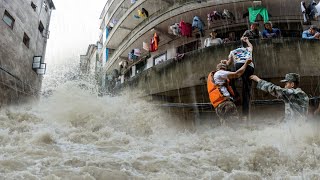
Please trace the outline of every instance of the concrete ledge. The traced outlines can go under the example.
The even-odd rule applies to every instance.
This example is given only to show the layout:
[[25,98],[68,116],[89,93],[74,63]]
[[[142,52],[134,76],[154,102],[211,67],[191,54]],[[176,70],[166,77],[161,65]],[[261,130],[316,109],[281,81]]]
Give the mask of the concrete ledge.
[[[187,53],[182,60],[177,61],[173,59],[167,61],[142,72],[124,83],[122,87],[138,88],[145,92],[146,95],[167,95],[165,96],[176,98],[177,94],[191,96],[191,88],[197,95],[194,99],[198,102],[204,102],[196,100],[201,98],[205,101],[206,97],[201,97],[201,94],[206,93],[206,79],[208,74],[215,69],[216,64],[222,59],[226,59],[230,51],[238,47],[240,44],[239,42],[234,44],[228,44],[217,47],[210,47]],[[253,57],[255,65],[255,74],[263,78],[273,81],[279,85],[279,81],[286,73],[293,72],[299,73],[302,77],[301,85],[307,93],[317,97],[320,92],[319,86],[320,82],[320,41],[310,41],[298,39],[279,39],[277,40],[264,40],[253,42],[254,48]],[[184,94],[184,89],[188,89]]]
[[[106,65],[105,70],[109,69],[115,62],[117,58],[118,57],[132,44],[138,39],[149,31],[156,26],[161,23],[169,19],[178,15],[186,13],[186,12],[195,10],[207,7],[233,3],[250,2],[250,0],[214,0],[216,1],[212,1],[205,3],[199,3],[195,2],[184,4],[177,4],[164,11],[161,11],[148,18],[145,22],[146,23],[142,23],[138,26],[126,37],[124,39],[120,45],[111,57]],[[112,33],[111,32],[108,39],[112,37]],[[121,24],[120,22],[119,20],[119,24]]]

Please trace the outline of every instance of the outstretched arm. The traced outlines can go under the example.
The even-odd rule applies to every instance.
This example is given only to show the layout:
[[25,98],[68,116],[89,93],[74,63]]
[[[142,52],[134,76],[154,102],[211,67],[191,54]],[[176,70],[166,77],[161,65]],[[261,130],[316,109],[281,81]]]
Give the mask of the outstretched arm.
[[267,92],[276,97],[286,99],[286,94],[289,94],[290,89],[281,88],[280,86],[275,85],[271,83],[261,79],[257,76],[256,75],[252,75],[251,77],[250,75],[250,79],[258,83],[257,85],[257,89],[259,89],[263,91]]
[[235,72],[230,72],[228,75],[228,79],[233,79],[241,77],[241,76],[245,71],[245,70],[247,67],[252,61],[253,60],[247,60],[245,64],[243,64],[243,66]]
[[243,37],[242,40],[247,43],[248,47],[252,49],[250,50],[253,51],[253,46],[249,40],[249,38],[247,37]]

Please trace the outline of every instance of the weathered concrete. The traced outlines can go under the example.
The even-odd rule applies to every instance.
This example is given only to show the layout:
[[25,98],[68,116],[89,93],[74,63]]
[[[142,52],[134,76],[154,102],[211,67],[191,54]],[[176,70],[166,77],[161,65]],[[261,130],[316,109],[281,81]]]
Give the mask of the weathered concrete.
[[[137,25],[131,26],[132,31],[122,31],[116,32],[124,21],[124,20],[132,18],[130,14],[134,9],[139,7],[130,7],[130,12],[125,13],[117,25],[112,31],[108,39],[104,44],[104,48],[108,45],[109,41],[116,45],[111,46],[116,51],[110,56],[105,68],[106,73],[116,68],[118,63],[118,57],[124,56],[133,48],[141,47],[142,42],[146,39],[150,37],[150,30],[156,27],[161,29],[165,33],[169,25],[173,23],[178,22],[182,19],[187,22],[191,22],[194,15],[201,17],[205,21],[207,18],[207,13],[212,12],[212,10],[222,10],[225,8],[231,10],[236,17],[236,23],[228,23],[224,22],[212,23],[214,25],[209,28],[219,29],[223,28],[227,29],[236,26],[246,26],[248,23],[246,18],[243,18],[243,14],[247,12],[247,8],[252,6],[252,1],[248,0],[220,0],[208,1],[205,3],[195,3],[195,1],[186,0],[181,2],[190,2],[188,3],[183,3],[174,5],[169,8],[164,8],[164,11],[160,10],[161,6],[158,6],[159,10],[154,13],[147,19]],[[299,23],[303,21],[301,13],[299,9],[301,0],[284,0],[280,2],[276,1],[263,1],[263,6],[267,7],[270,14],[272,14],[271,20],[278,23],[293,22],[297,22]],[[161,39],[160,46],[163,46],[163,34],[160,34]],[[175,42],[169,42],[178,45],[176,46],[182,45]],[[148,9],[148,5],[144,8]],[[121,36],[117,35],[121,33]]]
[[[186,103],[195,102],[209,102],[206,87],[206,79],[209,72],[215,69],[216,64],[221,60],[226,58],[231,50],[236,48],[241,44],[229,44],[216,47],[211,47],[203,49],[186,54],[184,58],[178,61],[174,60],[170,60],[144,71],[140,74],[126,82],[124,86],[136,87],[144,91],[148,95],[155,95],[160,96],[167,101],[172,102]],[[279,81],[286,73],[293,72],[299,73],[302,77],[301,87],[311,96],[318,96],[320,93],[320,71],[320,50],[319,52],[320,45],[319,41],[308,41],[297,39],[285,39],[281,40],[266,40],[258,42],[253,42],[254,48],[253,58],[256,66],[255,70],[256,74],[279,85]],[[262,99],[270,97],[261,92],[254,92],[254,99]]]
[[90,44],[88,47],[87,51],[85,55],[80,55],[80,70],[82,75],[94,75],[96,73],[97,61],[97,46],[94,44]]
[[[47,34],[49,26],[51,13],[52,9],[54,6],[51,0],[45,0],[47,8],[43,5],[44,0],[31,0],[37,7],[35,11],[31,6],[31,1],[9,0],[0,0],[0,11],[1,19],[3,16],[6,9],[15,20],[12,30],[3,20],[0,20],[0,60],[1,74],[0,81],[1,85],[0,98],[0,104],[7,104],[22,101],[22,98],[28,98],[31,96],[37,98],[41,87],[42,77],[38,75],[32,69],[33,56],[42,56],[42,62],[44,62],[44,58],[47,39]],[[23,42],[23,38],[25,32],[31,40],[28,48]],[[39,24],[40,20],[45,28],[42,34],[38,29]]]

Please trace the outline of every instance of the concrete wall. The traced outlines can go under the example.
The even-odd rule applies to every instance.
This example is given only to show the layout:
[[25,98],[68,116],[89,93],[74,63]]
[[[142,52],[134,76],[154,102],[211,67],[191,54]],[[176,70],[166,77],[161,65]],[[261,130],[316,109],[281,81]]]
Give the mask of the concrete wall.
[[[217,47],[211,47],[203,49],[186,54],[184,58],[178,61],[174,60],[169,60],[163,63],[153,67],[143,72],[125,83],[124,86],[136,87],[144,91],[146,94],[166,96],[170,102],[209,102],[206,90],[206,80],[208,73],[215,69],[216,64],[222,59],[226,59],[231,50],[236,48],[241,44],[228,44]],[[253,42],[254,48],[253,58],[256,66],[255,74],[278,84],[279,80],[287,73],[292,72],[300,73],[302,77],[301,87],[308,93],[313,96],[318,96],[320,93],[319,84],[320,86],[320,50],[319,52],[320,45],[318,41],[308,41],[297,39],[285,39],[281,40],[268,40]],[[260,92],[256,92],[255,97],[263,98],[267,94]],[[204,77],[205,79],[200,79]]]
[[[206,3],[185,4],[181,5],[173,6],[166,8],[164,12],[160,12],[156,15],[154,15],[142,23],[137,26],[131,31],[126,32],[127,36],[120,36],[125,38],[118,39],[116,34],[114,43],[117,39],[121,43],[115,47],[116,51],[110,58],[109,62],[106,65],[105,71],[109,71],[115,69],[118,63],[117,58],[122,55],[126,54],[125,52],[133,48],[141,47],[142,42],[138,41],[144,40],[148,37],[148,33],[152,28],[156,27],[166,31],[167,27],[173,23],[178,22],[182,19],[188,19],[192,20],[193,15],[199,15],[203,21],[207,20],[207,13],[212,12],[212,10],[222,9],[225,8],[231,10],[237,18],[237,24],[227,24],[224,22],[214,23],[209,28],[224,29],[226,30],[232,27],[244,27],[249,25],[247,19],[243,18],[243,14],[246,12],[248,7],[252,6],[252,1],[240,0],[217,0],[213,1],[210,0]],[[263,6],[267,7],[269,12],[273,16],[269,18],[275,23],[302,22],[302,15],[300,11],[300,0],[284,0],[278,1],[272,0],[274,1],[263,1]],[[115,31],[110,34],[109,40],[115,34]],[[174,42],[177,46],[182,45],[178,42]],[[297,28],[293,30],[301,30]],[[144,7],[148,9],[148,6]]]
[[[24,0],[25,1],[17,0],[0,0],[0,17],[2,18],[6,9],[15,20],[12,30],[3,20],[0,21],[0,66],[5,70],[0,70],[1,72],[0,82],[1,82],[0,104],[7,104],[20,101],[25,97],[30,97],[37,98],[41,87],[42,76],[37,75],[35,71],[32,70],[32,62],[34,56],[43,56],[42,61],[44,62],[47,39],[38,29],[39,23],[41,21],[44,27],[44,33],[49,27],[51,12],[47,1],[48,11],[46,11],[43,5],[44,0],[32,0],[32,1],[37,7],[35,12],[31,5],[31,0]],[[30,37],[30,43],[28,48],[23,42],[23,38],[25,32]]]
[[86,55],[80,55],[80,66],[81,74],[84,75],[89,75],[94,76],[96,72],[97,64],[97,52],[98,50],[96,45],[94,44],[90,44],[88,47]]

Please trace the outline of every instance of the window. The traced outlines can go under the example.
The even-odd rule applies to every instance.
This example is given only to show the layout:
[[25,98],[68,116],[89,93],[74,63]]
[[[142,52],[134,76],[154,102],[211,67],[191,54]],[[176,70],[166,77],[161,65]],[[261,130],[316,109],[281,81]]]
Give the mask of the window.
[[39,30],[43,35],[44,27],[41,21],[40,21],[38,29],[39,29]]
[[37,7],[33,2],[32,2],[31,3],[31,7],[32,7],[35,12]]
[[154,58],[154,65],[160,64],[161,63],[167,60],[167,54],[165,53],[163,54],[162,54]]
[[30,39],[26,33],[24,33],[23,42],[26,46],[27,47],[29,48]]
[[3,15],[3,20],[12,30],[13,28],[13,27],[15,20],[5,9],[4,17]]

